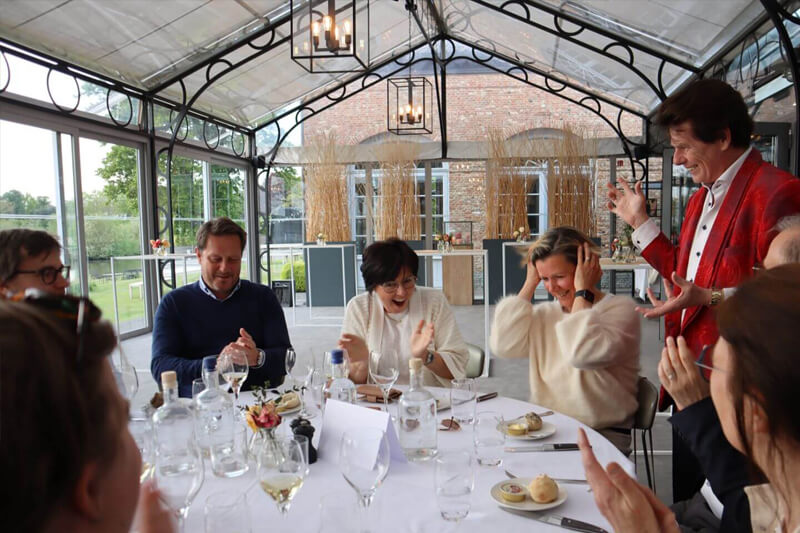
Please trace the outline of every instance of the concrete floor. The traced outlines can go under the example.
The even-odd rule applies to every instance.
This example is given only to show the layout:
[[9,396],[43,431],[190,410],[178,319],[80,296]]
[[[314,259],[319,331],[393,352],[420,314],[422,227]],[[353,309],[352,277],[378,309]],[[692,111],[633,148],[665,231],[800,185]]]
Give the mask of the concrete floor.
[[[301,359],[309,358],[313,354],[335,347],[340,330],[344,308],[313,308],[284,308],[291,341]],[[480,378],[480,390],[486,391],[503,389],[503,395],[527,401],[529,394],[527,360],[492,359],[489,378]],[[671,427],[667,421],[667,413],[658,413],[653,428],[653,438],[655,453],[655,479],[659,498],[666,503],[672,503],[671,476]],[[144,404],[158,388],[149,373],[151,335],[147,334],[123,341],[123,348],[127,357],[138,370],[140,386],[133,405]],[[642,318],[641,373],[658,387],[657,367],[663,342],[657,321]],[[459,327],[466,341],[480,346],[484,346],[484,305],[470,306],[457,306],[453,308]],[[647,483],[643,459],[639,455],[637,463],[640,482]],[[490,314],[495,310],[490,306]]]

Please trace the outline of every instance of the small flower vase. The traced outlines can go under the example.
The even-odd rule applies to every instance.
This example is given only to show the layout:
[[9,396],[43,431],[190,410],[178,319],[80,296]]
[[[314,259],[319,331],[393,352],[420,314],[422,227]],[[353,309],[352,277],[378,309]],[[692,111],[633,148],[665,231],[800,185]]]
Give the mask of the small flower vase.
[[167,251],[166,247],[159,247],[153,249],[153,254],[157,256],[165,256]]
[[448,240],[445,244],[445,252],[451,252],[453,251],[453,247],[451,242],[449,241]]
[[437,250],[441,252],[444,252],[446,247],[445,246],[445,242],[441,240],[439,240],[437,244]]
[[259,428],[259,430],[250,437],[247,448],[248,453],[252,459],[258,461],[261,454],[276,454],[277,452],[275,428]]
[[321,238],[317,238],[316,243],[318,245],[322,246],[326,245],[326,243],[325,239]]
[[635,247],[632,245],[628,247],[627,248],[627,252],[625,256],[625,262],[628,263],[632,263],[636,262],[637,257],[636,255],[636,251]]

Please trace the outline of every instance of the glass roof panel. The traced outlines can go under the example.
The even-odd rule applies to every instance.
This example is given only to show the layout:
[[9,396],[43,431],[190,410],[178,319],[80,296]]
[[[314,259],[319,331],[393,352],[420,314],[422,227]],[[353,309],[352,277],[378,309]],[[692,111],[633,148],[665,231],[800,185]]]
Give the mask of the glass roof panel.
[[[624,62],[616,61],[604,54],[590,50],[581,44],[573,42],[468,0],[451,0],[444,11],[450,34],[468,43],[473,43],[486,49],[495,50],[507,58],[515,59],[541,72],[552,73],[556,77],[586,88],[588,92],[605,96],[625,107],[645,114],[660,103],[658,92],[658,71],[661,60],[640,51],[634,51],[634,64],[643,76],[638,75],[626,65],[630,60],[628,51],[621,47],[612,47],[608,53],[615,55]],[[584,31],[575,36],[581,43],[602,49],[612,42],[608,38]],[[686,71],[669,63],[664,69],[662,77],[665,86],[670,85]],[[561,27],[570,32],[580,30],[577,26],[566,23]]]
[[538,0],[540,4],[547,5],[563,13],[573,15],[595,26],[612,32],[663,54],[698,67],[706,64],[722,47],[741,34],[755,19],[765,14],[760,2],[749,0],[657,0],[646,1],[636,0]]

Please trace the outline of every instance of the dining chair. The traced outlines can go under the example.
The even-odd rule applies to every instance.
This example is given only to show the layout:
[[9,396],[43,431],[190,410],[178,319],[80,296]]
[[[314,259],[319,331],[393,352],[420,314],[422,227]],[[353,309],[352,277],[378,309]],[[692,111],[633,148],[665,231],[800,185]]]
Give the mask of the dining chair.
[[484,350],[478,346],[470,343],[466,343],[467,345],[469,356],[465,372],[467,378],[474,378],[478,377],[482,374],[485,356]]
[[648,485],[656,493],[652,432],[658,401],[658,389],[645,377],[639,376],[637,393],[638,407],[634,415],[633,431],[634,466],[638,468],[637,453],[637,445],[636,432],[640,434]]

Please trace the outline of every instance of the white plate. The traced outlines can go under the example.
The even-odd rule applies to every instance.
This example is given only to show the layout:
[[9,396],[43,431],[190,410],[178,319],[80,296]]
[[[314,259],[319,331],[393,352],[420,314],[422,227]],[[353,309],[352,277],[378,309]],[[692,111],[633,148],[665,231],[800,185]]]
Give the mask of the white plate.
[[[558,486],[559,493],[558,497],[555,501],[547,503],[538,503],[533,501],[527,492],[527,488],[533,478],[517,478],[513,480],[507,479],[497,483],[491,488],[490,493],[492,497],[500,506],[525,511],[540,511],[550,509],[558,506],[562,504],[566,501],[568,493],[563,487]],[[508,482],[513,482],[523,487],[526,492],[526,499],[520,502],[510,502],[502,499],[500,487]]]
[[301,405],[299,405],[295,407],[285,411],[280,412],[276,413],[283,417],[287,415],[290,415],[299,412],[301,409]]
[[506,436],[511,439],[522,440],[540,440],[551,436],[556,433],[556,427],[554,424],[547,422],[543,422],[541,429],[534,431],[530,431],[524,435],[512,435],[507,432],[506,427],[509,422],[505,422],[501,427]]

